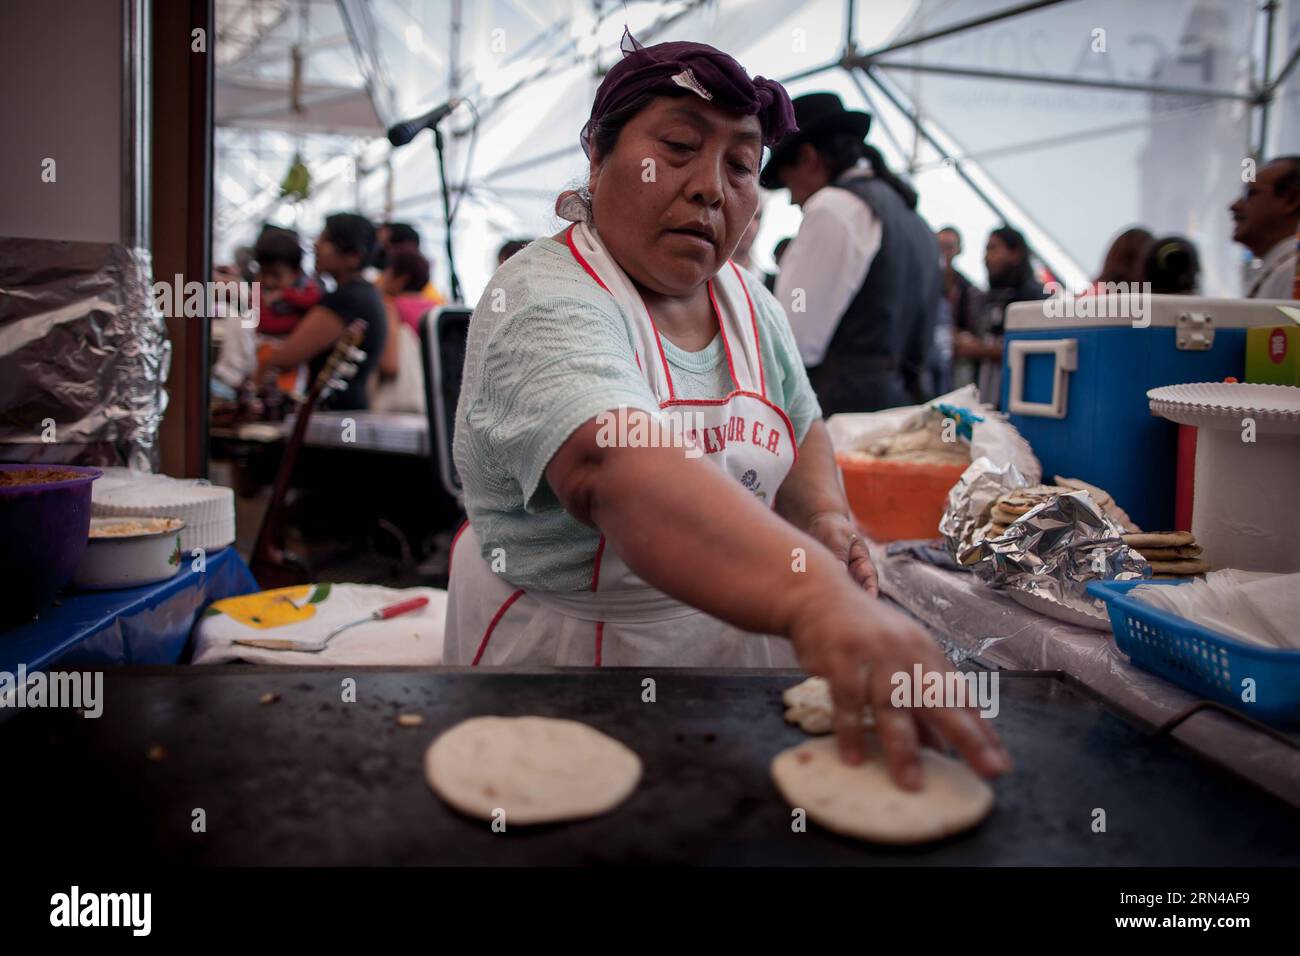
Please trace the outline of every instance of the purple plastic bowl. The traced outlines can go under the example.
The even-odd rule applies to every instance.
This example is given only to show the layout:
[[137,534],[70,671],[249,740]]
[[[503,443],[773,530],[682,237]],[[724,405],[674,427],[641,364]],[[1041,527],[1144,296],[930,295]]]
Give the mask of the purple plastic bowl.
[[0,588],[7,596],[0,604],[0,620],[10,623],[25,620],[45,609],[49,601],[64,588],[79,565],[87,548],[91,513],[91,484],[103,474],[99,468],[68,465],[0,463],[0,471],[31,470],[63,470],[75,472],[84,477],[55,482],[0,488]]

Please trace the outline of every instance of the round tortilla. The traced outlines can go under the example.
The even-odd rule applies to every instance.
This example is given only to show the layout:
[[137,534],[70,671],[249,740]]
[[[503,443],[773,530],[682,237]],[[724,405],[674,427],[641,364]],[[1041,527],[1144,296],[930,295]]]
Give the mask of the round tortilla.
[[1191,532],[1183,531],[1170,531],[1168,532],[1149,532],[1126,534],[1121,536],[1125,544],[1140,551],[1144,548],[1164,548],[1183,547],[1195,544],[1195,537]]
[[1213,569],[1209,563],[1201,559],[1171,560],[1147,560],[1154,572],[1182,575],[1193,575],[1206,573]]
[[488,716],[465,720],[440,735],[428,749],[425,759],[426,778],[434,791],[451,806],[465,814],[493,821],[498,811],[504,811],[505,826],[537,824],[587,818],[608,812],[629,796],[640,781],[642,766],[639,757],[623,744],[585,724],[569,720],[538,717],[511,718]]
[[779,790],[790,806],[804,809],[811,820],[836,833],[881,844],[914,844],[937,840],[975,826],[991,812],[994,802],[993,789],[963,763],[924,748],[920,753],[924,783],[920,791],[905,791],[894,783],[877,745],[866,763],[853,767],[841,761],[834,738],[816,738],[782,752],[772,760],[771,774]]

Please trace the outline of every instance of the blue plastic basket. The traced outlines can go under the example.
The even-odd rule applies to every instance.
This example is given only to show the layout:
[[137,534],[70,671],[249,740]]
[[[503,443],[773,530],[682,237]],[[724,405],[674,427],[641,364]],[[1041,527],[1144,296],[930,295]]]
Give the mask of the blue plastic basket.
[[[1276,649],[1250,644],[1211,630],[1127,595],[1138,584],[1180,586],[1184,581],[1106,581],[1089,583],[1086,591],[1106,603],[1117,645],[1136,664],[1197,695],[1223,703],[1264,721],[1300,723],[1300,650]],[[1242,701],[1242,681],[1248,677],[1255,681],[1255,701]]]

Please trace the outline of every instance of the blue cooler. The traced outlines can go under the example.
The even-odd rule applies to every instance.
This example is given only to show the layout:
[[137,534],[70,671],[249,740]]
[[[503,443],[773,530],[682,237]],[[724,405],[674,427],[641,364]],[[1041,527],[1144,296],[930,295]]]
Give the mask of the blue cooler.
[[[1019,302],[1008,307],[1005,326],[1001,405],[1042,463],[1045,483],[1057,475],[1085,480],[1107,490],[1138,524],[1149,531],[1173,529],[1178,425],[1150,414],[1146,391],[1162,385],[1244,379],[1246,329],[1291,321],[1277,311],[1278,301],[1165,296],[1106,295],[1065,304],[1075,315],[1058,316],[1053,310],[1063,310],[1061,301]],[[1077,317],[1085,309],[1105,317]]]

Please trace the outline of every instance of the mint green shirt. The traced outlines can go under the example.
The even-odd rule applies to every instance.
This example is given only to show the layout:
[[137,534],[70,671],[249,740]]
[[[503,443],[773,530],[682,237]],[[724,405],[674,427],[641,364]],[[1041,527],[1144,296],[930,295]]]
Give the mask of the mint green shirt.
[[[520,588],[570,592],[589,588],[599,534],[567,514],[548,485],[543,472],[556,451],[577,428],[604,411],[621,407],[657,412],[659,403],[637,366],[633,332],[612,298],[591,279],[564,244],[548,238],[533,242],[497,270],[476,307],[471,323],[453,444],[454,460],[464,488],[465,506],[487,560],[501,547],[505,565],[502,576]],[[821,411],[806,374],[784,311],[758,279],[740,270],[757,314],[768,399],[787,413],[800,443]],[[662,339],[678,398],[721,398],[733,389],[720,334],[698,352],[687,352]]]

